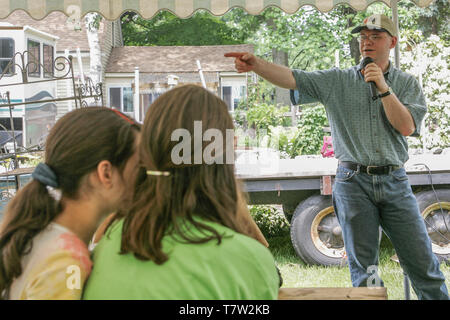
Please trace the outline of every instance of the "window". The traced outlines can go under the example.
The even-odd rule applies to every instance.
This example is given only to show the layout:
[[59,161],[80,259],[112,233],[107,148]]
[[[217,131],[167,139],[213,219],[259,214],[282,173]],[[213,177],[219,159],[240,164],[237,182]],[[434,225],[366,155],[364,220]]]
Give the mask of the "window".
[[231,85],[226,85],[222,87],[222,98],[226,103],[230,112],[234,112],[235,109],[238,108],[239,103],[246,95],[246,87],[245,85],[241,85],[238,83]]
[[40,77],[41,72],[40,71],[40,43],[32,40],[28,40],[27,46],[28,56],[28,75],[32,77]]
[[143,111],[142,115],[144,118],[151,105],[162,93],[143,93],[145,94],[140,94],[141,96],[141,104],[143,107]]
[[54,47],[50,45],[44,44],[43,47],[43,68],[44,78],[52,78],[54,75],[54,68],[53,64],[54,60]]
[[222,95],[223,99],[226,103],[229,111],[233,111],[231,102],[232,98],[232,87],[230,86],[223,86],[222,89]]
[[133,113],[133,92],[131,87],[124,87],[122,88],[123,102],[123,109],[122,111],[126,113]]
[[116,109],[129,115],[134,117],[133,98],[133,92],[131,87],[118,86],[116,87],[109,87],[109,107]]
[[[14,55],[15,48],[14,47],[14,40],[9,38],[0,38],[0,74],[2,74],[12,59]],[[12,66],[5,75],[13,75],[14,73],[14,63]]]

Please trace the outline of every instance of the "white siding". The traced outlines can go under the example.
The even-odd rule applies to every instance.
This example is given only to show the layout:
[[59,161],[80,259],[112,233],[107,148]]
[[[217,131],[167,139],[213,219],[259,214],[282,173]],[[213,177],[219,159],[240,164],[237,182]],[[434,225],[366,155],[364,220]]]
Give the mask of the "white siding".
[[[63,98],[67,97],[74,96],[73,89],[73,85],[71,80],[64,80],[58,81],[57,90],[57,98]],[[72,103],[72,109],[75,109],[75,100],[69,101],[63,101],[57,103],[57,119],[61,118],[65,114],[69,111],[69,104]],[[78,62],[77,58],[76,53],[72,52],[70,53],[73,57],[73,65],[75,80],[79,79],[80,75],[80,69],[78,66]],[[82,57],[83,71],[85,75],[89,75],[89,67],[90,61],[89,57],[84,57],[82,52]],[[58,52],[57,56],[63,56],[65,52]]]

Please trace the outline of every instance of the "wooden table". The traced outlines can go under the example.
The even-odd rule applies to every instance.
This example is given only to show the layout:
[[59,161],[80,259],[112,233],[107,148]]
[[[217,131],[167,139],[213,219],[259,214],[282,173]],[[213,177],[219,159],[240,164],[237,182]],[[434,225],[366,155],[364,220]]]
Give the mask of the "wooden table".
[[283,288],[279,289],[279,294],[278,299],[281,300],[387,300],[387,289],[383,287],[351,287],[323,288],[315,287],[313,288]]

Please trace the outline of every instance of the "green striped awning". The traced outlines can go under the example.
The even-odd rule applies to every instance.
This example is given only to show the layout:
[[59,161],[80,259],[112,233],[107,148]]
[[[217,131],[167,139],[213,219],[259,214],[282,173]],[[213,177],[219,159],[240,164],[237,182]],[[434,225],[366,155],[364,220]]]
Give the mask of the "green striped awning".
[[[33,18],[39,20],[43,18],[53,11],[59,11],[63,12],[68,16],[75,19],[79,18],[90,12],[99,12],[104,17],[109,20],[115,20],[125,11],[134,11],[139,13],[142,17],[147,19],[153,17],[159,10],[168,10],[183,18],[188,17],[198,9],[205,9],[216,15],[222,15],[234,7],[241,7],[251,14],[260,14],[267,6],[277,6],[287,13],[294,13],[301,7],[305,5],[312,5],[322,12],[326,12],[339,4],[347,3],[353,8],[359,11],[365,10],[370,4],[380,0],[0,0],[0,19],[6,17],[15,10],[20,9],[24,10]],[[421,7],[427,6],[434,0],[411,0]],[[386,5],[390,6],[391,2],[397,0],[382,0]]]

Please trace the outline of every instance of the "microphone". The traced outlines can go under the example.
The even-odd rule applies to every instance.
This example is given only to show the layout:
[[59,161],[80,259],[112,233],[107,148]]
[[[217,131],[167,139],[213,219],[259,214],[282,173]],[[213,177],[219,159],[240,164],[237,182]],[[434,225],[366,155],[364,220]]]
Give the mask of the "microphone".
[[[369,82],[370,86],[370,90],[372,97],[372,99],[373,101],[377,99],[378,98],[376,84],[372,81]],[[366,57],[362,60],[361,64],[360,71],[365,68],[368,64],[373,62],[373,59],[370,57]]]

